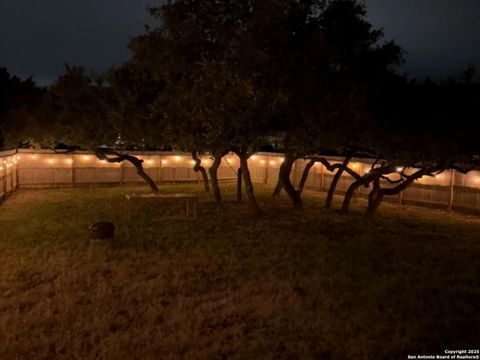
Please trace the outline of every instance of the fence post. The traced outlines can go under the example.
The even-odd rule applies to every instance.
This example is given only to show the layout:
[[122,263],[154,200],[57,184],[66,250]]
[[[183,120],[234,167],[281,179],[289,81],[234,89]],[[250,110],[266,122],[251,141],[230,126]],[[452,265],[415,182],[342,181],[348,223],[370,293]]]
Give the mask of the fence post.
[[[15,155],[16,163],[15,161],[14,167],[15,165],[15,169],[14,186],[14,190],[16,190],[18,186],[18,155]],[[18,154],[18,150],[16,150],[16,154]]]
[[15,190],[14,185],[14,177],[15,163],[13,163],[10,173],[10,193],[11,195],[14,191]]
[[4,166],[3,177],[3,197],[6,198],[7,196],[7,168],[8,167]]
[[123,160],[120,164],[120,169],[119,167],[120,173],[120,185],[124,185],[124,164]]
[[161,185],[162,183],[162,176],[163,172],[162,170],[163,160],[162,155],[159,155],[159,159],[158,176],[158,185]]
[[72,184],[72,188],[75,187],[75,182],[76,184],[75,177],[75,156],[73,153],[71,156],[71,174]]
[[264,184],[268,184],[269,170],[269,162],[270,160],[268,156],[266,154],[265,157],[265,171]]
[[455,179],[455,175],[456,173],[454,169],[451,169],[450,172],[450,180],[449,195],[448,210],[451,211],[453,210],[454,195]]
[[320,163],[320,192],[324,192],[324,165]]

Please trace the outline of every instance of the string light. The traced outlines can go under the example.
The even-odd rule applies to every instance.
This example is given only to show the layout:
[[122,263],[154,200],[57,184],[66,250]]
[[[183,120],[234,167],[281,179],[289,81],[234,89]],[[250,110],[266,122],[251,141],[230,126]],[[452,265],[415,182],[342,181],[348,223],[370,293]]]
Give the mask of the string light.
[[168,160],[164,159],[160,162],[164,165],[168,164]]
[[260,160],[260,162],[262,165],[266,163],[266,161],[264,160]]
[[183,158],[180,156],[175,156],[175,161],[177,161],[177,162],[181,160]]
[[273,166],[274,165],[277,163],[273,160],[272,160],[268,163]]
[[90,158],[90,156],[88,155],[84,155],[83,158],[83,160],[88,161]]
[[404,167],[397,167],[396,170],[396,172],[400,172],[399,173],[403,171],[404,169]]
[[351,166],[352,169],[355,170],[359,168],[360,166],[360,164],[356,163],[352,163]]
[[258,158],[256,157],[258,156],[255,155],[251,156],[252,161],[253,160],[256,160]]
[[49,158],[48,160],[47,158],[47,162],[50,164],[53,164],[54,163],[54,159],[53,158]]
[[70,159],[65,159],[65,162],[68,164],[72,164],[73,163],[73,159],[69,158]]

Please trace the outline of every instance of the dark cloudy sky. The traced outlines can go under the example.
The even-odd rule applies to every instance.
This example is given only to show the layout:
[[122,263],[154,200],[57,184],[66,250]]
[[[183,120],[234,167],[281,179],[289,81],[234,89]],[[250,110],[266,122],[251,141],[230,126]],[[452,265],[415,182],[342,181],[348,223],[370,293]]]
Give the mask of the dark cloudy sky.
[[[47,84],[54,80],[63,70],[65,62],[103,71],[115,63],[120,63],[128,59],[129,55],[126,45],[130,37],[143,32],[143,26],[149,19],[145,9],[147,4],[159,4],[156,0],[0,0],[0,67],[7,67],[9,71],[23,78],[32,75],[39,84]],[[470,63],[480,65],[480,0],[365,0],[369,11],[369,20],[376,26],[384,26],[387,40],[393,38],[408,51],[406,64],[400,71],[416,77],[432,76],[436,78],[450,75]]]

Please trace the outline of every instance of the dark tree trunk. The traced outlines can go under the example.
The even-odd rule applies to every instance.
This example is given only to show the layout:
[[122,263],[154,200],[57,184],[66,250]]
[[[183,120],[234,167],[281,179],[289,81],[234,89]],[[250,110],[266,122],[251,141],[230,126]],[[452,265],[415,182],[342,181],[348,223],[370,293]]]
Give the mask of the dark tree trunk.
[[325,208],[331,208],[331,206],[335,192],[336,188],[341,177],[344,171],[343,167],[349,166],[348,165],[352,158],[352,156],[347,156],[344,160],[342,164],[342,168],[339,168],[335,174],[329,189],[326,200],[325,201]]
[[246,156],[242,156],[240,159],[242,174],[244,180],[246,192],[249,202],[249,204],[251,208],[254,213],[259,213],[260,211],[259,207],[256,201],[253,184],[251,180],[250,172],[248,166],[248,159]]
[[196,152],[192,152],[192,158],[195,162],[194,169],[195,172],[200,172],[202,176],[204,184],[205,191],[208,193],[210,190],[208,177],[206,169],[202,166],[201,165],[201,160],[198,156]]
[[310,160],[305,167],[304,171],[303,171],[302,175],[298,188],[298,193],[300,197],[304,189],[305,184],[308,178],[309,172],[313,166],[314,166],[315,162],[314,160]]
[[[133,155],[123,154],[113,150],[106,149],[100,148],[94,149],[97,158],[101,160],[105,160],[110,163],[120,163],[124,161],[128,161],[134,165],[136,169],[137,174],[145,180],[150,187],[153,192],[158,192],[159,190],[157,186],[151,177],[144,171],[143,166],[143,160],[139,159]],[[114,156],[109,158],[107,155]]]
[[242,169],[240,166],[237,171],[237,200],[238,202],[242,202]]
[[[369,194],[368,199],[368,204],[367,213],[371,214],[372,213],[374,212],[376,208],[378,208],[379,205],[378,198],[380,195],[381,191],[380,186],[380,182],[379,178],[378,178],[374,180],[373,184],[373,188]],[[380,197],[383,198],[383,195]]]
[[375,195],[371,202],[369,198],[369,200],[367,212],[367,214],[373,214],[379,207],[382,201],[384,196],[384,192],[380,189]]
[[142,165],[139,166],[135,165],[136,169],[138,175],[144,179],[150,187],[153,192],[158,192],[159,190],[156,184],[153,180],[144,170]]
[[299,194],[295,189],[291,182],[290,177],[291,170],[296,158],[287,156],[285,156],[285,159],[280,168],[279,178],[283,188],[287,194],[290,198],[295,208],[299,208],[303,207],[303,202]]
[[280,193],[282,189],[282,183],[280,177],[280,173],[279,176],[279,180],[278,178],[276,186],[272,194],[272,196],[278,196]]
[[218,181],[217,173],[218,169],[221,164],[221,162],[223,155],[219,156],[215,156],[213,163],[209,170],[211,182],[212,187],[215,201],[217,205],[217,207],[221,207],[222,199],[221,192]]
[[353,183],[350,186],[345,194],[343,202],[341,211],[345,213],[349,212],[349,206],[350,208],[351,201],[356,190],[362,185],[363,185],[363,181],[362,180],[358,180]]
[[423,176],[433,172],[438,171],[444,169],[441,167],[435,167],[431,168],[427,168],[419,170],[413,174],[409,176],[402,182],[398,185],[392,188],[381,188],[379,179],[375,180],[374,184],[374,188],[369,195],[369,199],[367,211],[368,214],[373,214],[379,207],[385,195],[396,195],[408,188],[413,182]]

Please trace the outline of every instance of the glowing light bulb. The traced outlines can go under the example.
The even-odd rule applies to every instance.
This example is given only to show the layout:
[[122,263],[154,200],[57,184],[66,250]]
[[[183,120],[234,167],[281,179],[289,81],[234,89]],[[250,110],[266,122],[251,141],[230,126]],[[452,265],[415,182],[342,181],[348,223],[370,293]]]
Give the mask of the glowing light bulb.
[[153,160],[148,160],[145,162],[149,165],[152,165],[153,164]]
[[88,155],[84,155],[83,158],[83,160],[88,161],[90,158],[90,156]]
[[273,166],[274,165],[277,163],[273,160],[272,160],[268,163]]
[[193,165],[197,164],[196,163],[194,160],[190,160],[190,164]]
[[69,158],[71,159],[65,159],[65,162],[68,164],[72,164],[73,163],[73,159]]
[[265,164],[267,162],[264,160],[260,160],[261,165],[262,164]]
[[53,158],[49,158],[48,160],[47,158],[47,162],[50,164],[53,164],[54,163],[54,159]]
[[403,171],[404,169],[404,167],[397,167],[396,170],[396,172],[400,172],[399,173]]
[[163,165],[168,164],[168,160],[164,159],[163,158],[162,163]]
[[180,156],[175,156],[175,161],[177,161],[177,162],[181,160],[183,158]]
[[258,158],[256,157],[258,156],[255,155],[251,156],[252,161],[253,160],[256,160]]

